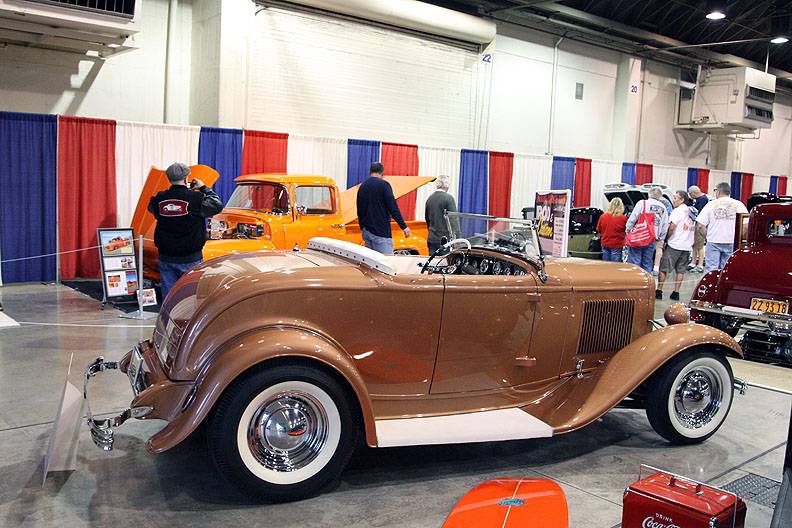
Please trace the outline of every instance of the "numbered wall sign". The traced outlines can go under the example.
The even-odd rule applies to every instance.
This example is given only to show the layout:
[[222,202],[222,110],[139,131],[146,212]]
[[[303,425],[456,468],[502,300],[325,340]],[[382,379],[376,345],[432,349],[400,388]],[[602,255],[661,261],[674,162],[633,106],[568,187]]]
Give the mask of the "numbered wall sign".
[[639,85],[635,83],[631,83],[630,88],[630,93],[633,95],[638,95],[639,91]]

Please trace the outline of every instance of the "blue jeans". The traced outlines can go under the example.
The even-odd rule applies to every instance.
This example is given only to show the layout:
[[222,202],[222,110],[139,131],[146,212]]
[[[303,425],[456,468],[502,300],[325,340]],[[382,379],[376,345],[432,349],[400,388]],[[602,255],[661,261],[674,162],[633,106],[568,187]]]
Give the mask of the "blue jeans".
[[654,265],[654,255],[656,242],[652,242],[649,246],[638,248],[628,247],[628,254],[627,263],[636,264],[649,273],[652,273]]
[[168,294],[180,277],[183,275],[193,267],[202,262],[202,259],[193,262],[185,263],[174,263],[158,260],[158,269],[160,273],[160,284],[162,303],[166,299]]
[[362,236],[366,247],[384,254],[394,254],[394,246],[392,238],[381,237],[374,234],[362,227]]
[[622,248],[609,248],[602,246],[602,260],[612,262],[622,262]]
[[705,270],[708,272],[717,269],[722,269],[733,252],[733,243],[716,243],[707,241],[705,247]]

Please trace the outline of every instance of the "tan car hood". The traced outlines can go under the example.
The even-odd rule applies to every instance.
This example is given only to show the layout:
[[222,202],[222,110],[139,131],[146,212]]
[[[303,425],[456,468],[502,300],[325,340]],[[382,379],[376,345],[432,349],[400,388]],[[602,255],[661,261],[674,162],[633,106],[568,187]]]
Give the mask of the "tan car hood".
[[[386,176],[383,178],[391,184],[395,198],[397,199],[415,190],[428,183],[434,181],[437,177],[413,176]],[[356,200],[359,184],[341,193],[340,197],[342,212],[342,222],[345,224],[352,222],[357,219]]]
[[[156,220],[152,214],[148,213],[147,208],[151,197],[161,191],[168,189],[170,185],[164,170],[152,167],[147,178],[138,200],[133,217],[131,227],[133,228],[135,236],[142,234],[147,238],[153,239],[153,235],[156,224]],[[208,186],[212,187],[219,177],[219,173],[209,166],[203,165],[194,165],[190,167],[191,173],[189,179],[197,178],[201,180]]]

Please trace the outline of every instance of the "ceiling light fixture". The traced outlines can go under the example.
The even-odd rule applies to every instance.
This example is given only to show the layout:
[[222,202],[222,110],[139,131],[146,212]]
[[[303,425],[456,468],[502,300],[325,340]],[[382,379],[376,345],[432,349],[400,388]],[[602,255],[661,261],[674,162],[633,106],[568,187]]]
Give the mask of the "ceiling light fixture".
[[779,36],[774,38],[770,41],[770,42],[774,44],[783,44],[788,42],[789,40],[787,37],[783,36]]
[[714,10],[706,15],[706,18],[710,20],[721,20],[725,18],[726,16],[722,11],[718,10]]

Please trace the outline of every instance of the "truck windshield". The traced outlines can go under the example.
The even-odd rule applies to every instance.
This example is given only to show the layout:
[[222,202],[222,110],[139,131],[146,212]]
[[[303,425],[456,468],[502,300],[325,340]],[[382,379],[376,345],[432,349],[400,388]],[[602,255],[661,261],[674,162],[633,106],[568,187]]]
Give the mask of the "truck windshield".
[[258,183],[247,183],[240,185],[235,189],[226,206],[230,208],[253,209],[258,211],[285,214],[289,212],[289,201],[287,189],[281,185],[273,183],[263,182]]

